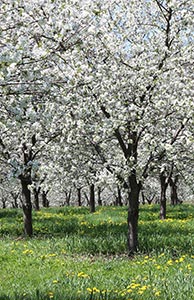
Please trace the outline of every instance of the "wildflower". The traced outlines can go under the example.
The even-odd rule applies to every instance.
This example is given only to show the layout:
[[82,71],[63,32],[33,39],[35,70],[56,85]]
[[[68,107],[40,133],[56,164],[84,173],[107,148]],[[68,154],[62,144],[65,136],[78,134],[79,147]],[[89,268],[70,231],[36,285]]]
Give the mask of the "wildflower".
[[135,289],[141,285],[138,283],[132,283],[129,287],[129,288],[134,289]]
[[81,221],[80,225],[81,224],[82,225],[86,225],[89,224],[85,221]]
[[160,291],[156,291],[154,295],[156,296],[160,296],[161,292]]
[[100,293],[100,290],[95,287],[93,289],[93,293]]
[[94,286],[91,290],[91,288],[87,288],[87,290],[88,292],[93,294],[94,293],[100,293],[100,290],[95,287]]
[[60,281],[57,280],[53,280],[53,284],[56,284]]
[[142,295],[144,292],[145,291],[139,290],[138,293],[140,295]]
[[140,288],[143,292],[144,291],[149,287],[145,285]]
[[22,252],[24,254],[33,254],[33,250],[27,249]]
[[158,256],[161,257],[162,257],[166,254],[162,253]]
[[181,258],[180,256],[179,262],[183,262],[185,257],[183,255]]
[[162,268],[160,267],[162,266],[155,264],[156,269],[158,269],[158,270]]
[[83,272],[79,272],[77,276],[83,278],[88,278],[90,276],[88,275]]
[[192,270],[191,264],[188,264],[187,267],[188,270]]
[[55,257],[57,255],[55,253],[51,253],[46,256],[50,257]]
[[167,261],[167,265],[172,265],[173,263],[172,259],[171,259]]
[[49,293],[48,291],[48,295],[51,300],[54,296],[54,293],[50,291]]

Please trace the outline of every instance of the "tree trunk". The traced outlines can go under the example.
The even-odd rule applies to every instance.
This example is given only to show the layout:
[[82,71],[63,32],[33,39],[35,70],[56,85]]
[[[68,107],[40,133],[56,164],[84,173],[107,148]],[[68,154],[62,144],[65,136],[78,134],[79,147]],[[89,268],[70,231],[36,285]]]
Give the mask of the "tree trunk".
[[173,181],[172,176],[169,181],[171,193],[171,205],[177,205],[179,202],[178,196],[177,189],[178,176],[175,176],[175,178]]
[[5,209],[6,207],[6,199],[2,198],[2,208]]
[[118,205],[117,203],[118,206],[123,206],[122,200],[121,189],[118,185],[117,188],[118,196],[117,201]]
[[133,174],[129,177],[129,199],[128,218],[128,247],[129,255],[133,255],[133,253],[137,251],[138,247],[138,227],[139,207],[139,199],[140,189],[140,184],[137,183],[136,176],[137,175]]
[[12,195],[13,201],[10,203],[12,203],[12,207],[14,208],[18,208],[19,207],[18,203],[17,199],[18,201],[19,193],[17,193],[11,192],[11,197]]
[[93,213],[95,212],[95,195],[94,184],[91,184],[90,187],[90,212]]
[[101,188],[99,186],[98,189],[98,205],[101,206],[102,206],[101,192]]
[[20,179],[22,187],[22,207],[23,211],[24,227],[24,232],[27,236],[31,237],[33,233],[32,222],[32,209],[31,196],[31,192],[28,187],[31,183],[31,177],[27,178],[23,176],[21,176]]
[[166,219],[166,192],[168,185],[167,175],[166,177],[163,171],[160,175],[161,194],[160,197],[160,219],[162,220]]
[[48,190],[46,193],[43,189],[42,196],[42,206],[46,208],[50,207],[49,206],[49,202],[47,198]]
[[87,206],[90,206],[90,200],[88,195],[85,191],[84,194],[87,204]]
[[[67,206],[70,206],[71,192],[71,188],[69,192],[67,191],[65,191],[65,195],[66,203]],[[65,205],[65,204],[64,203],[64,205]]]
[[81,188],[77,188],[78,201],[78,205],[79,207],[82,206],[81,197]]
[[143,191],[141,191],[142,200],[142,204],[145,205],[145,196]]
[[39,211],[40,209],[39,201],[40,187],[38,188],[35,187],[33,190],[34,194],[34,207],[36,211]]

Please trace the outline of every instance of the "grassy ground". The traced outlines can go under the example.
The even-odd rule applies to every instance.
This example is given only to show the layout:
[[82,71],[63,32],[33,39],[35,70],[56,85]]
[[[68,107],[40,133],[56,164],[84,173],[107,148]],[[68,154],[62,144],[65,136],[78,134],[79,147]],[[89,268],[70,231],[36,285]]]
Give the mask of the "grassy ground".
[[167,220],[163,221],[158,220],[159,206],[146,205],[140,207],[139,236],[139,253],[132,259],[128,258],[126,248],[127,224],[127,208],[104,207],[98,208],[96,214],[90,214],[87,208],[52,208],[34,213],[33,217],[34,223],[34,239],[27,239],[21,238],[22,226],[22,214],[20,210],[0,210],[0,300],[39,300],[53,299],[60,300],[151,300],[157,299],[162,300],[194,300],[194,206],[185,204],[175,207],[168,207],[168,215]]

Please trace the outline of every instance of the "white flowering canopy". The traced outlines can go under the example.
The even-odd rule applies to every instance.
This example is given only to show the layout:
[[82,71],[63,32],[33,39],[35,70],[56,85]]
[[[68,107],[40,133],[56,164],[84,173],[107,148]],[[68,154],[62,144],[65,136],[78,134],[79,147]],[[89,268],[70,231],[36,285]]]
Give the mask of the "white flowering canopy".
[[[164,164],[174,161],[181,168],[183,149],[188,155],[187,163],[193,159],[193,134],[194,130],[193,113],[194,109],[192,68],[193,62],[193,1],[153,0],[130,1],[126,0],[80,0],[56,0],[16,1],[2,0],[0,11],[0,128],[1,161],[10,167],[14,176],[19,177],[30,165],[34,174],[46,172],[48,177],[58,175],[73,178],[90,178],[82,181],[101,179],[106,174],[111,177],[122,178],[126,181],[130,172],[135,169],[139,181],[151,165],[156,164],[159,158],[165,159]],[[24,164],[24,143],[26,151],[33,153],[30,160]]]

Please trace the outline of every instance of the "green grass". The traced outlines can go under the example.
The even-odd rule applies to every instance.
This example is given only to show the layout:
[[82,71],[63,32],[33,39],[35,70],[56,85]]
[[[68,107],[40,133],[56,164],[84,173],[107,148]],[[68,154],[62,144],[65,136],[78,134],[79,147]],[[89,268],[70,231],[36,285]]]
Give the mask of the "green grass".
[[90,214],[88,208],[69,207],[44,209],[33,213],[34,227],[34,236],[31,240],[21,236],[23,224],[22,223],[22,211],[12,209],[0,210],[0,300],[44,300],[48,299],[63,300],[153,300],[194,300],[194,206],[186,204],[174,207],[168,206],[167,220],[159,221],[159,207],[155,205],[140,206],[139,233],[139,240],[140,244],[138,254],[130,260],[127,255],[126,243],[127,237],[127,207],[106,207],[98,208],[96,213]]

